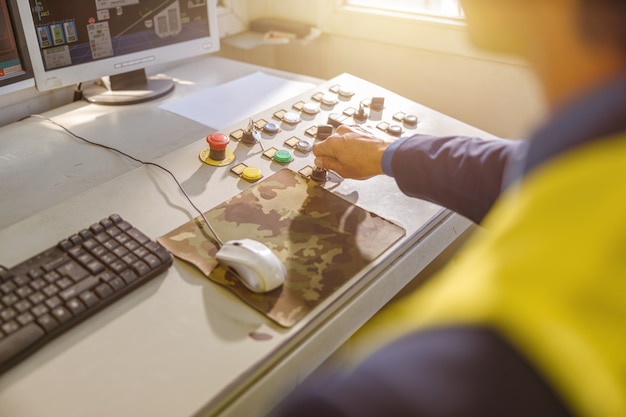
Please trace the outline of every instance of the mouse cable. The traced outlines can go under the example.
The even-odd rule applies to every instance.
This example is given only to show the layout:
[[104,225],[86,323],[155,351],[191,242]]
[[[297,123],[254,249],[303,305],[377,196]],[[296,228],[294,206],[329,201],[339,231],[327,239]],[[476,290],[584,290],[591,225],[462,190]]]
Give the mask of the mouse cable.
[[182,193],[191,205],[199,214],[207,226],[217,242],[219,247],[223,246],[223,242],[217,234],[201,210],[195,205],[190,197],[184,189],[182,185],[173,173],[168,169],[163,166],[156,163],[143,161],[130,155],[125,152],[115,148],[89,140],[76,134],[61,124],[47,117],[37,114],[32,114],[20,120],[23,120],[30,117],[39,118],[52,124],[60,128],[68,134],[73,137],[89,144],[95,146],[111,151],[115,152],[132,160],[142,165],[155,167],[169,174],[178,186]]

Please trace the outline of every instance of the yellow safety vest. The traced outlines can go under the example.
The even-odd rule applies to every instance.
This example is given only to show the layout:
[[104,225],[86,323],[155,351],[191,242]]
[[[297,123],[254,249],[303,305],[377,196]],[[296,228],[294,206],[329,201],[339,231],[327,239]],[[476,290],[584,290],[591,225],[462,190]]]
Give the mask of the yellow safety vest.
[[495,329],[529,360],[577,415],[600,417],[626,416],[626,136],[593,142],[554,159],[538,167],[502,196],[484,221],[484,230],[480,231],[445,270],[417,291],[380,314],[355,340],[379,340],[398,336],[423,327],[456,324],[482,324]]

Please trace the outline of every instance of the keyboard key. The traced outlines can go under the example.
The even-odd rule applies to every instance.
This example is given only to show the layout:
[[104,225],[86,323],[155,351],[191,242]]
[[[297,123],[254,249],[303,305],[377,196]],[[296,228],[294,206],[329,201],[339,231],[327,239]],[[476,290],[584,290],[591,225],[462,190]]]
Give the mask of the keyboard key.
[[54,318],[61,323],[67,322],[67,321],[71,319],[72,315],[68,309],[62,306],[52,309],[51,313]]
[[80,294],[79,298],[83,301],[86,306],[91,307],[97,304],[98,304],[99,300],[96,296],[92,291],[87,291],[81,294]]
[[107,282],[112,287],[114,291],[118,291],[125,287],[126,284],[124,282],[121,278],[117,277]]
[[69,262],[58,269],[58,273],[64,276],[71,278],[72,281],[77,282],[83,279],[89,275],[89,272],[84,268],[78,264],[74,262]]
[[101,224],[97,223],[96,223],[91,226],[90,227],[90,231],[95,235],[101,235],[104,230],[104,228]]
[[44,275],[44,270],[41,268],[34,268],[28,272],[29,277],[34,280]]
[[0,340],[0,363],[6,362],[16,355],[27,349],[45,335],[45,333],[40,327],[33,323],[31,323],[19,329],[8,336]]
[[41,266],[47,272],[53,271],[65,263],[69,261],[69,259],[65,256],[59,256],[59,257]]
[[66,307],[70,310],[73,315],[77,315],[81,313],[81,312],[85,310],[85,306],[84,305],[79,299],[75,298],[73,298],[66,303]]
[[21,326],[25,326],[27,324],[35,320],[35,316],[29,312],[26,312],[17,317],[17,321]]
[[71,287],[66,289],[59,294],[61,298],[66,301],[75,297],[76,297],[85,291],[89,290],[96,286],[99,282],[98,277],[91,276]]
[[20,328],[19,324],[15,321],[12,320],[5,323],[1,326],[0,327],[2,330],[6,335],[10,335],[11,333],[15,332]]
[[17,285],[13,282],[11,281],[7,281],[9,282],[4,282],[4,283],[0,285],[0,292],[4,294],[9,294],[13,292],[17,287]]
[[56,328],[59,324],[50,314],[46,313],[38,318],[36,322],[47,332],[50,332]]
[[98,297],[102,299],[108,298],[109,296],[113,294],[113,290],[111,288],[108,284],[102,283],[104,284],[101,284],[95,288],[95,292]]
[[121,276],[124,281],[128,284],[132,283],[133,282],[138,278],[136,274],[132,270],[128,269],[123,271],[122,270]]
[[31,313],[32,313],[37,317],[41,316],[49,312],[49,308],[44,304],[39,304],[32,308]]
[[14,275],[8,270],[7,270],[0,268],[0,282],[9,281],[7,280],[13,279]]
[[62,304],[62,300],[57,296],[55,296],[50,298],[45,301],[45,305],[46,305],[51,309],[53,309],[61,305]]
[[150,240],[147,236],[138,230],[134,228],[132,228],[127,231],[128,234],[141,244],[144,245],[151,241]]

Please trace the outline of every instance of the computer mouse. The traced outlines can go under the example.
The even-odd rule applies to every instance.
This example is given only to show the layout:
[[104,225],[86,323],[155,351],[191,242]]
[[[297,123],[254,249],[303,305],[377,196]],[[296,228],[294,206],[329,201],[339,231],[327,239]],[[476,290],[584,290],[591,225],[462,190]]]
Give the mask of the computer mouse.
[[250,239],[242,239],[240,240],[232,240],[224,243],[217,253],[216,257],[219,263],[233,271],[238,277],[244,285],[252,291],[258,293],[268,292],[277,288],[283,284],[286,278],[287,273],[285,267],[276,255],[264,244],[258,241]]

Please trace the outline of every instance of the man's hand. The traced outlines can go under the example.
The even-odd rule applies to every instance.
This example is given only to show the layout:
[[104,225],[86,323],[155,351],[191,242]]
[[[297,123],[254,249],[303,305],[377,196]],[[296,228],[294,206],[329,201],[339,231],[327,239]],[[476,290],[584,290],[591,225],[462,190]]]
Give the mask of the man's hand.
[[322,142],[316,143],[313,147],[313,152],[316,157],[315,162],[316,166],[335,172],[344,178],[365,179],[377,175],[383,174],[381,162],[384,151],[390,143],[378,138],[368,131],[358,126],[342,126],[337,128],[335,133]]

